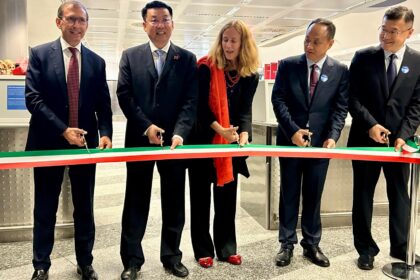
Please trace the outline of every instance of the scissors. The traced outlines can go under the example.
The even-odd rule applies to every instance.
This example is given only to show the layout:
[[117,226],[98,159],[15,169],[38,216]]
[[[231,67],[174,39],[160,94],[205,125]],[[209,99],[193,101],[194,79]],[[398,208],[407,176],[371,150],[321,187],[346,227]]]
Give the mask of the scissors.
[[163,149],[163,135],[164,131],[158,131],[157,134],[157,136],[160,140],[160,145]]
[[308,134],[308,135],[307,139],[308,143],[307,147],[312,147],[311,142],[311,134]]
[[90,151],[87,145],[87,142],[85,136],[82,134],[81,136],[83,140],[84,146],[87,152],[90,153]]
[[307,143],[306,147],[312,147],[311,140],[311,134],[312,134],[309,129],[309,127],[305,128],[307,129],[309,133],[308,134],[303,136],[303,139],[307,141]]
[[388,134],[384,132],[381,133],[381,134],[386,143],[388,148],[390,147],[390,144]]

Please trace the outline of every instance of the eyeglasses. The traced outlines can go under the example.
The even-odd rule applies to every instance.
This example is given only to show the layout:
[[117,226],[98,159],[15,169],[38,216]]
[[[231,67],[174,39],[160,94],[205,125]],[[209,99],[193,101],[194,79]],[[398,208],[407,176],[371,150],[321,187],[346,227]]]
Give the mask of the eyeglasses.
[[148,23],[153,26],[156,26],[160,24],[166,25],[170,25],[172,23],[172,19],[170,18],[165,18],[161,20],[156,19],[148,20],[147,19],[147,23]]
[[396,37],[401,34],[412,29],[412,27],[411,27],[407,29],[402,31],[395,29],[389,31],[384,29],[384,28],[385,27],[381,26],[377,29],[379,30],[381,35],[389,35],[391,37]]
[[80,25],[86,25],[88,21],[86,18],[81,17],[77,17],[69,16],[70,17],[65,17],[59,18],[65,21],[69,24],[71,25],[75,25],[77,21]]

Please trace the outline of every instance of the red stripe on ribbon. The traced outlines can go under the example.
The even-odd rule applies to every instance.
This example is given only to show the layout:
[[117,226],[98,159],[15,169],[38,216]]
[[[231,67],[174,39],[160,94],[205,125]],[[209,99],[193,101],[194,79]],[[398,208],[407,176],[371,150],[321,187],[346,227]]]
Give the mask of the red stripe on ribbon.
[[380,153],[368,150],[344,149],[337,150],[294,148],[277,148],[269,147],[265,148],[260,146],[259,148],[240,148],[236,149],[232,148],[222,149],[217,148],[213,149],[209,148],[202,149],[198,148],[186,149],[185,148],[173,151],[167,150],[155,151],[155,153],[145,152],[140,151],[136,152],[126,152],[100,153],[80,155],[66,155],[65,159],[59,159],[61,155],[25,157],[21,157],[9,158],[10,162],[6,162],[0,158],[0,169],[41,167],[99,163],[114,162],[120,162],[143,161],[175,159],[200,158],[228,157],[249,156],[274,157],[327,158],[353,160],[393,162],[410,163],[420,164],[420,154],[411,154],[407,155],[394,152],[387,152]]

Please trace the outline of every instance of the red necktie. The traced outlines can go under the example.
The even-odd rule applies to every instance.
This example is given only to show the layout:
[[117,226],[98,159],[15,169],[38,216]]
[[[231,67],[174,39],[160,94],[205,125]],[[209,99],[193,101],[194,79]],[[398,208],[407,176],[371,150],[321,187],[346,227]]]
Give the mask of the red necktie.
[[312,98],[317,84],[319,78],[318,75],[317,71],[316,71],[318,67],[316,64],[313,64],[311,67],[310,84],[310,89],[309,94],[310,92],[310,98]]
[[69,105],[69,127],[78,127],[78,110],[79,88],[79,68],[78,61],[76,51],[78,49],[70,47],[69,50],[71,51],[72,55],[69,62],[67,78],[67,85]]

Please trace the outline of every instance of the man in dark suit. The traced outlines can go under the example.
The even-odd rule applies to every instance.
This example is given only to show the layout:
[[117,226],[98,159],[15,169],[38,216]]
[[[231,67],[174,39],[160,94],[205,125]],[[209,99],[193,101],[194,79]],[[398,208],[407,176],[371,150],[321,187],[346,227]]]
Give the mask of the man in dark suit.
[[[194,55],[170,42],[173,25],[171,7],[160,1],[154,1],[146,4],[142,11],[144,29],[150,39],[148,43],[125,50],[121,57],[117,94],[120,106],[127,119],[125,147],[151,147],[159,145],[169,145],[172,150],[183,143],[189,133],[195,119],[198,94],[196,59]],[[186,277],[189,273],[187,268],[181,263],[182,253],[179,249],[185,218],[184,208],[185,172],[186,167],[183,160],[167,160],[163,161],[127,162],[127,176],[125,200],[122,220],[121,253],[124,270],[121,275],[121,279],[137,279],[137,274],[145,261],[141,242],[145,232],[150,205],[153,170],[156,162],[161,180],[162,225],[161,240],[161,261],[166,269],[177,277]]]
[[[91,147],[111,148],[112,126],[112,115],[109,92],[106,80],[105,63],[103,59],[82,45],[81,41],[88,27],[88,14],[85,7],[78,1],[68,1],[59,6],[56,23],[63,35],[57,40],[31,49],[29,65],[26,80],[25,94],[27,107],[31,114],[26,150],[74,149],[82,147],[86,144]],[[33,263],[35,270],[31,279],[48,279],[48,270],[51,264],[50,257],[54,241],[54,230],[59,197],[65,166],[34,168],[35,194],[33,239]],[[74,209],[75,247],[78,266],[77,272],[82,275],[82,279],[98,279],[92,266],[92,252],[95,234],[93,211],[93,201],[95,177],[95,164],[69,166],[69,171]],[[98,130],[101,137],[98,140]]]
[[[349,110],[353,119],[348,142],[349,147],[383,147],[389,145],[394,147],[395,151],[399,151],[404,144],[406,139],[414,134],[420,122],[420,54],[405,45],[405,41],[412,35],[414,15],[411,10],[401,6],[386,10],[379,33],[380,46],[367,48],[356,52],[350,67],[350,93]],[[391,246],[390,251],[391,256],[405,261],[406,255],[409,212],[409,199],[407,189],[409,174],[409,164],[360,161],[353,161],[353,224],[354,244],[359,254],[358,265],[360,269],[369,270],[373,268],[374,256],[378,255],[379,249],[372,236],[371,231],[373,200],[374,192],[382,168],[385,175],[389,206],[390,224],[389,229]]]
[[[348,90],[348,71],[346,66],[325,55],[334,42],[335,26],[331,21],[324,19],[316,19],[310,23],[307,29],[304,44],[305,54],[284,59],[280,62],[272,94],[273,108],[279,125],[277,131],[277,145],[295,145],[301,147],[309,146],[329,148],[334,148],[344,125],[347,112]],[[327,267],[331,264],[319,247],[321,236],[320,203],[329,162],[329,159],[280,158],[280,168],[281,178],[279,212],[280,218],[279,234],[280,250],[276,257],[277,266],[289,266],[293,253],[294,246],[297,242],[296,228],[298,219],[300,196],[302,194],[302,213],[301,224],[303,238],[300,243],[303,248],[304,256],[317,265]]]

